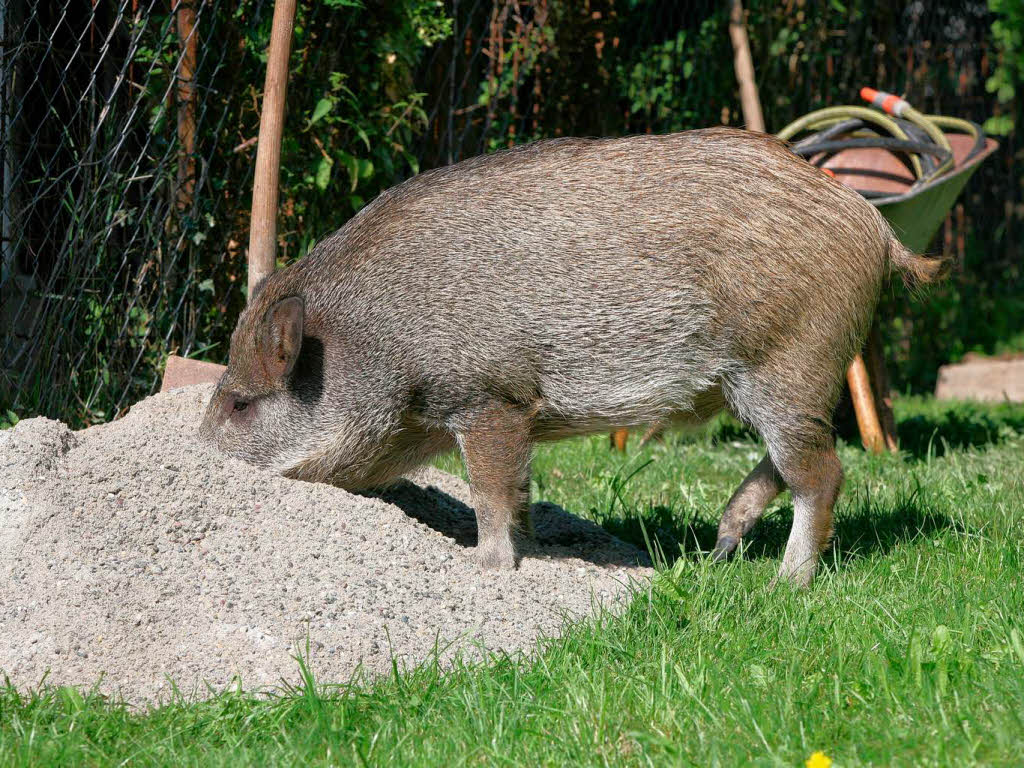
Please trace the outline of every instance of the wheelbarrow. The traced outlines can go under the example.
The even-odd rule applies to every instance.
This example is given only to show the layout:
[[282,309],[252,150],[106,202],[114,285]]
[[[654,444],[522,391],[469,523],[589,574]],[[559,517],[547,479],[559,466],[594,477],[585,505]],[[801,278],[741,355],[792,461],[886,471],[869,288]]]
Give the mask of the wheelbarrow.
[[[799,118],[779,132],[778,137],[790,141],[801,136],[790,149],[844,184],[856,190],[880,210],[904,245],[916,253],[926,249],[966,183],[982,161],[999,147],[997,142],[986,136],[979,125],[959,118],[921,114],[902,98],[870,88],[863,88],[860,96],[877,109],[851,105],[825,108]],[[846,375],[864,448],[876,453],[897,449],[895,427],[877,323],[873,323],[863,355],[856,355]],[[629,433],[623,428],[611,433],[610,443],[624,452]],[[657,424],[645,436],[645,441],[661,433]]]

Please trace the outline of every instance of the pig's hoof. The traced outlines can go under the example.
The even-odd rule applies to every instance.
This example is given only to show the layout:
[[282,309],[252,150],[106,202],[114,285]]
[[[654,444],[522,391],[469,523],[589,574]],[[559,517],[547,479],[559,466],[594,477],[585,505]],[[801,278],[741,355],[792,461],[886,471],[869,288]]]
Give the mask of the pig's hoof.
[[719,537],[712,552],[712,560],[715,562],[722,562],[728,559],[730,555],[734,552],[738,545],[739,539],[735,537],[726,535]]
[[507,571],[514,570],[516,566],[516,560],[514,552],[510,546],[492,546],[482,545],[477,547],[474,554],[477,562],[482,569],[493,571]]
[[800,590],[805,590],[809,588],[813,582],[816,569],[813,565],[805,565],[796,569],[790,569],[784,564],[777,575],[772,580],[769,585],[769,590],[775,590],[780,584],[785,584],[793,588]]

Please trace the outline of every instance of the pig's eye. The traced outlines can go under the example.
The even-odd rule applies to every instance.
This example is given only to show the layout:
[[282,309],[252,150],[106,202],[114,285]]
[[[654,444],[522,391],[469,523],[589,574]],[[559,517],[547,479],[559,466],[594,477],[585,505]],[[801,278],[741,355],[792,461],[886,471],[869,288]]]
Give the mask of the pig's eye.
[[224,418],[228,418],[240,422],[247,422],[252,416],[256,407],[252,400],[246,399],[239,395],[234,393],[226,395],[221,407]]

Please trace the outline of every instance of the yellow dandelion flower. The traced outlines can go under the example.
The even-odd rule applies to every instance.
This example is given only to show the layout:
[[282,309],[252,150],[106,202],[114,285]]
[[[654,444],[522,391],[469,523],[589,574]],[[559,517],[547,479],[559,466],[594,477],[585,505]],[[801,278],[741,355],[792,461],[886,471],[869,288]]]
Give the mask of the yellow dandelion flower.
[[833,760],[821,751],[816,751],[805,761],[806,768],[831,768]]

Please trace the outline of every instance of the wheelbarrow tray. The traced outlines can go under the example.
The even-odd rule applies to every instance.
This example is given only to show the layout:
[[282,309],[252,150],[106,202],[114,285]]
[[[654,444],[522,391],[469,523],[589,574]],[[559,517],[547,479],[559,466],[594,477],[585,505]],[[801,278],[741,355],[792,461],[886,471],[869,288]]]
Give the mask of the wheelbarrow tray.
[[892,226],[895,232],[905,246],[916,253],[923,252],[928,246],[968,180],[983,160],[998,148],[998,141],[986,139],[984,147],[972,157],[966,159],[975,143],[972,137],[961,134],[946,134],[954,154],[954,169],[926,184],[913,188],[914,178],[898,157],[885,149],[855,148],[840,151],[823,165],[834,173],[837,180],[851,187],[884,195],[870,199]]

